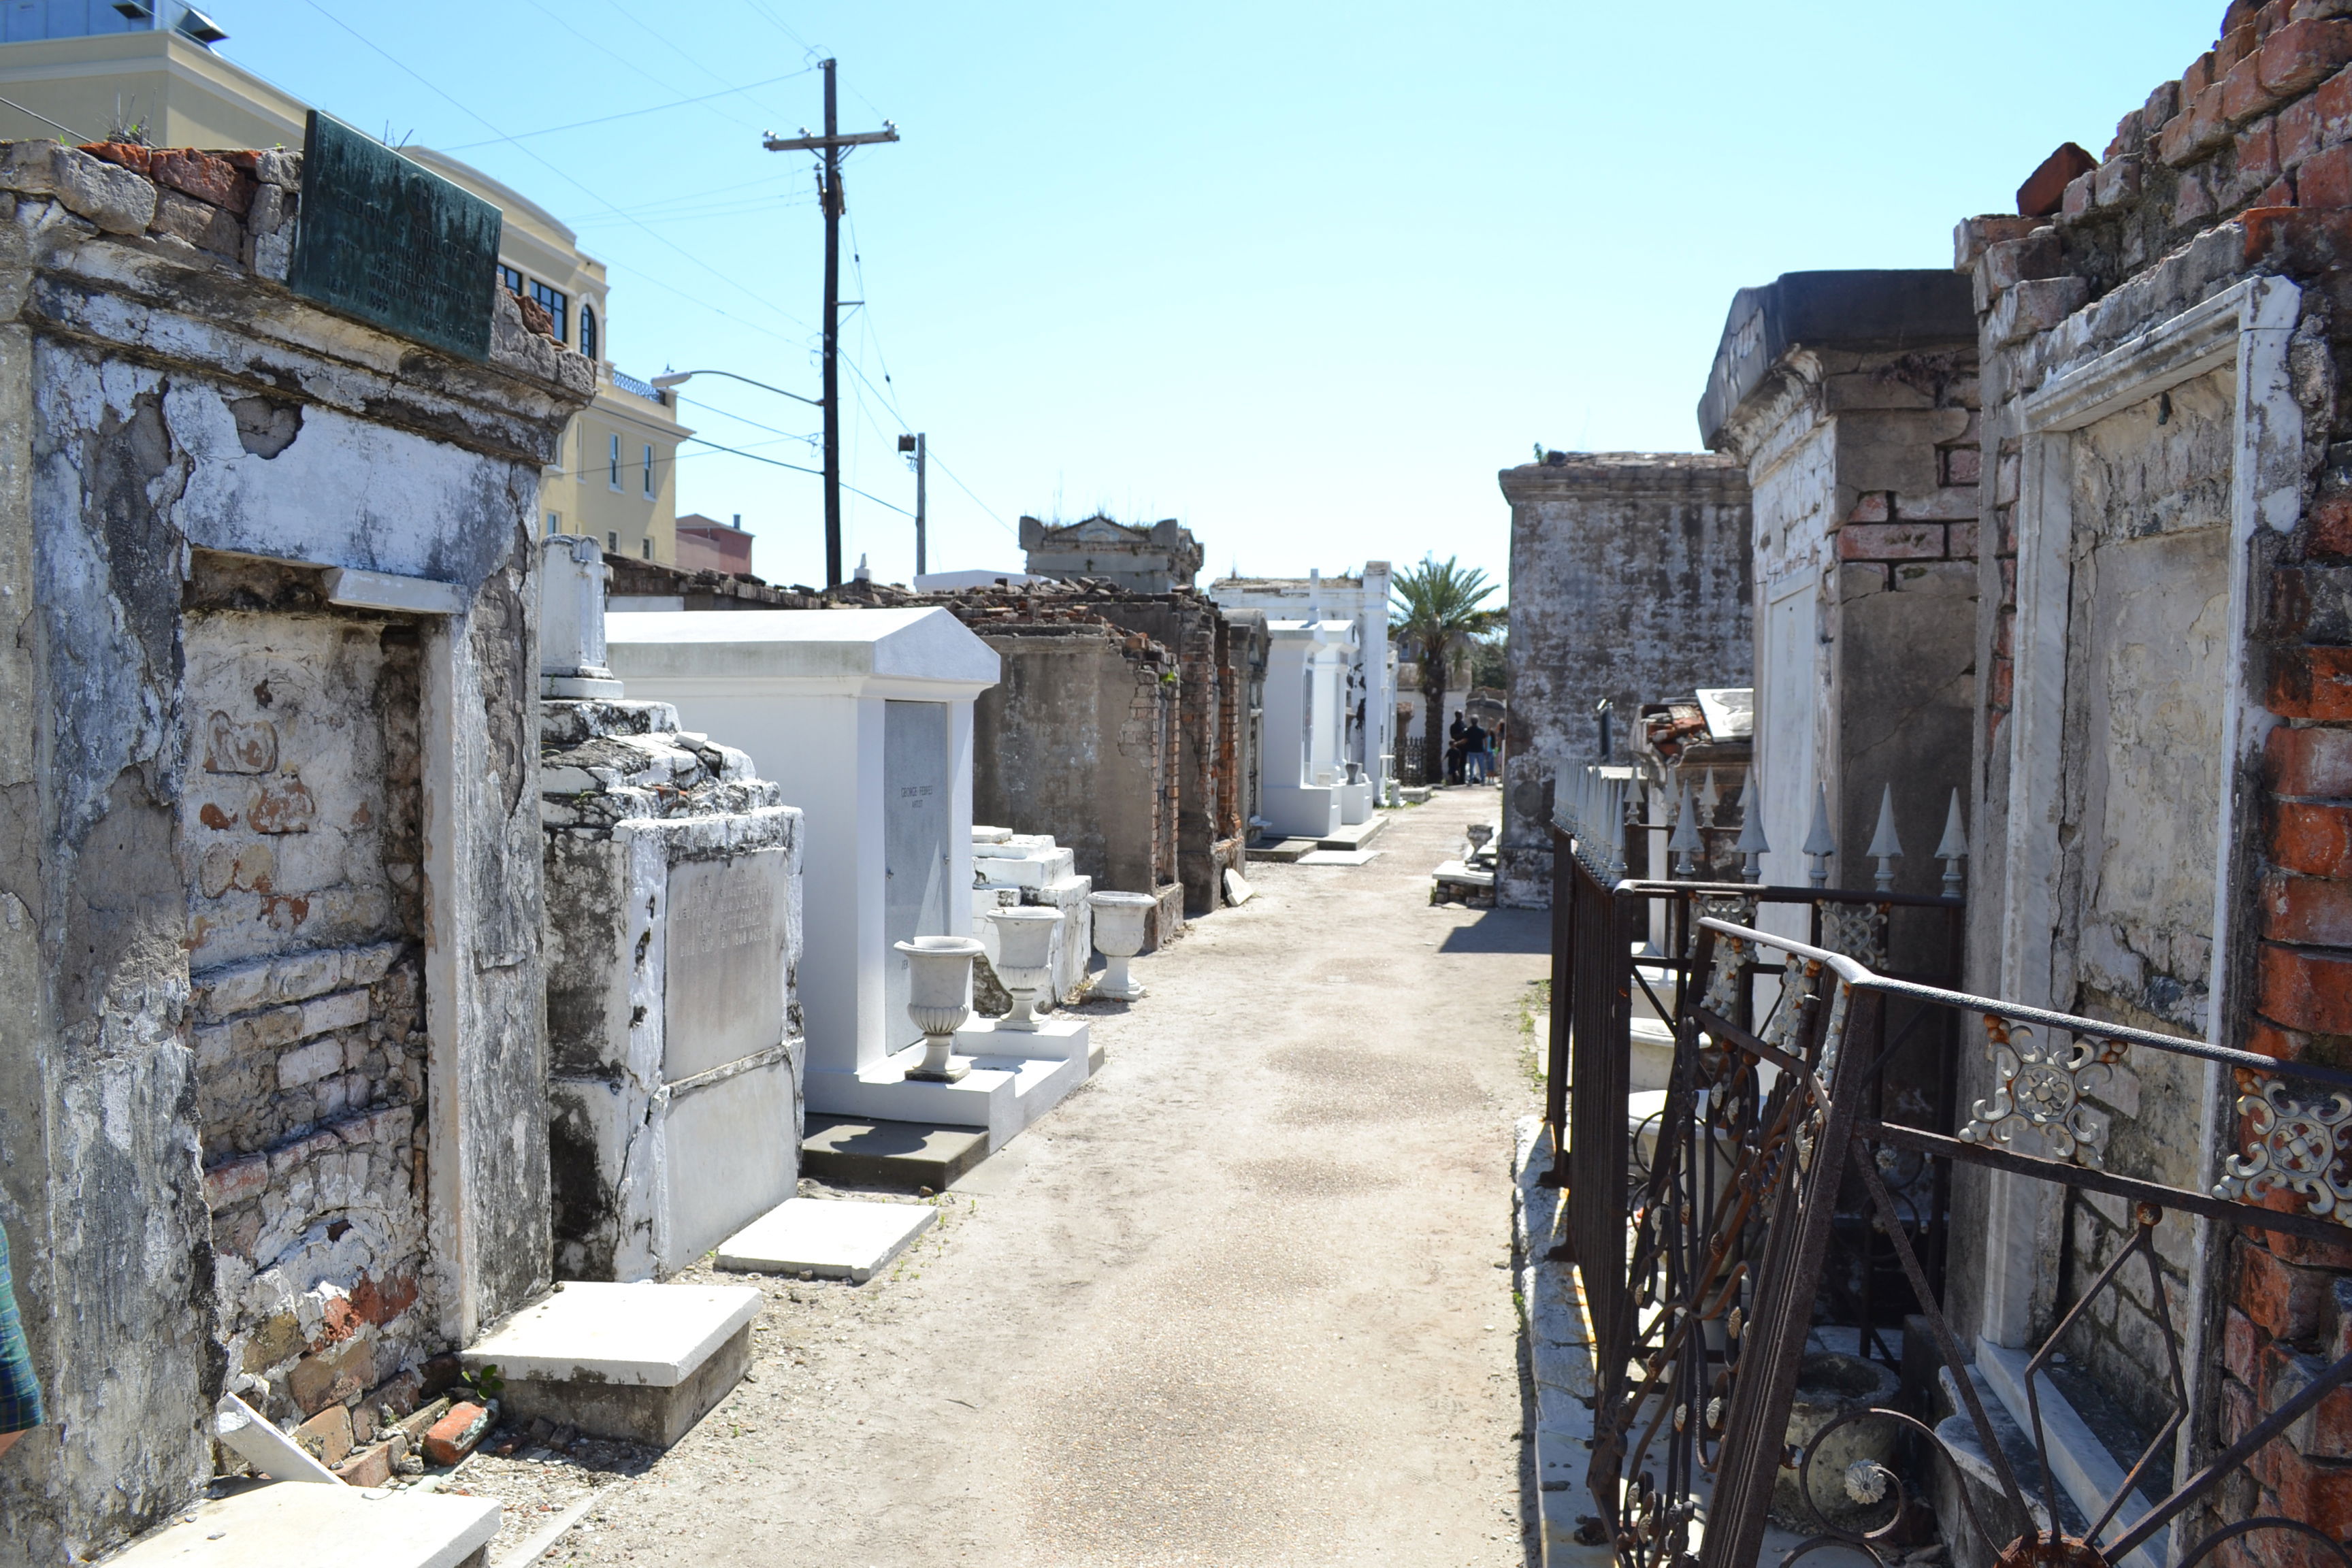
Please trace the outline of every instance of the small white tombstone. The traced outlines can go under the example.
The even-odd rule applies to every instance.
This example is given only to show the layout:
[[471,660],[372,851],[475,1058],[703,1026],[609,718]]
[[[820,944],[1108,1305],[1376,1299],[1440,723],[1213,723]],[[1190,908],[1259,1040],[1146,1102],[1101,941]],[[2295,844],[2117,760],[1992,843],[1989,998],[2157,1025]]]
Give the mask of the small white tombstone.
[[598,541],[583,536],[551,535],[542,539],[542,574],[541,583],[541,669],[542,696],[575,700],[616,699],[623,695],[623,686],[606,665],[604,595],[610,574]]

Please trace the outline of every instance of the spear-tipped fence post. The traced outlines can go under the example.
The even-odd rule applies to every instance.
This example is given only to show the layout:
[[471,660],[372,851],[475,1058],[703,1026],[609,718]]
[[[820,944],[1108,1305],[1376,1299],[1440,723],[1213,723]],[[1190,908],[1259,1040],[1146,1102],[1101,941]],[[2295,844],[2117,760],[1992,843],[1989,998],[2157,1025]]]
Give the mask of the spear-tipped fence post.
[[1943,862],[1943,897],[1957,901],[1963,897],[1963,879],[1960,865],[1968,854],[1959,792],[1956,787],[1951,793],[1947,822],[1942,837],[1933,854]]
[[1876,861],[1874,881],[1876,891],[1892,891],[1894,885],[1893,860],[1905,855],[1896,828],[1891,783],[1884,786],[1881,806],[1873,837],[1865,852]]
[[1685,878],[1694,876],[1696,872],[1693,851],[1703,851],[1703,842],[1697,830],[1695,801],[1687,781],[1682,781],[1675,805],[1675,822],[1666,847],[1676,856],[1674,866],[1674,875]]
[[1801,850],[1811,861],[1809,876],[1811,886],[1819,889],[1826,887],[1827,859],[1837,851],[1826,795],[1825,784],[1817,783],[1816,805],[1810,830]]
[[1743,857],[1742,877],[1749,883],[1761,884],[1760,857],[1770,850],[1763,827],[1759,797],[1754,773],[1750,771],[1745,779],[1740,798],[1743,822],[1734,849]]

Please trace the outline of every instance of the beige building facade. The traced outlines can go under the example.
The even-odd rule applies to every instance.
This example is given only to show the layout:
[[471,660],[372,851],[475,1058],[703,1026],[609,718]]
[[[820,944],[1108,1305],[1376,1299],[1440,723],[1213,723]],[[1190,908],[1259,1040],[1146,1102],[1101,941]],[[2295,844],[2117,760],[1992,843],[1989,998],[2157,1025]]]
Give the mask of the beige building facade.
[[[147,20],[125,17],[110,0],[0,0],[0,139],[94,141],[137,139],[153,146],[227,149],[302,146],[309,105],[218,54],[205,40],[220,35],[202,14],[173,0],[159,0]],[[404,154],[497,205],[503,215],[499,276],[509,291],[546,308],[559,341],[577,348],[596,366],[596,398],[572,423],[542,481],[541,530],[594,537],[611,551],[666,563],[677,563],[675,467],[678,447],[694,433],[677,423],[675,396],[621,372],[610,360],[607,268],[580,248],[574,232],[530,198],[453,157],[412,145]]]

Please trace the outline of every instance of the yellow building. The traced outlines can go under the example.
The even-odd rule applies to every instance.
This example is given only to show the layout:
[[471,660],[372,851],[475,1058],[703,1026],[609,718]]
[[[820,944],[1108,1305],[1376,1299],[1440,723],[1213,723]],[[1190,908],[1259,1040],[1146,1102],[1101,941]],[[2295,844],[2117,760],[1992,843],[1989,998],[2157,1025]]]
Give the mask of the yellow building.
[[[0,0],[0,139],[100,141],[134,135],[155,146],[226,149],[301,145],[309,106],[216,53],[209,47],[226,35],[203,13],[174,0]],[[604,539],[608,549],[673,564],[676,560],[676,454],[691,432],[676,418],[675,395],[619,372],[609,360],[608,288],[604,265],[581,251],[574,233],[543,207],[458,160],[413,145],[404,154],[499,206],[503,215],[499,272],[506,287],[547,307],[560,337],[598,363],[596,400],[575,419],[542,483],[542,521],[547,530]]]

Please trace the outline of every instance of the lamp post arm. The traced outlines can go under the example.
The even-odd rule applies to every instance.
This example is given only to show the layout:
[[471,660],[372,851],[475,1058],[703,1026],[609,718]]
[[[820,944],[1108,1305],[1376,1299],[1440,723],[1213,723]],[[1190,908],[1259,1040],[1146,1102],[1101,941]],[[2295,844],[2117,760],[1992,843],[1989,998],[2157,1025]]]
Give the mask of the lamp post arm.
[[822,399],[811,399],[800,395],[727,371],[704,369],[681,373],[672,373],[652,378],[651,384],[660,390],[669,390],[698,375],[711,375],[733,379],[814,406],[824,407]]

